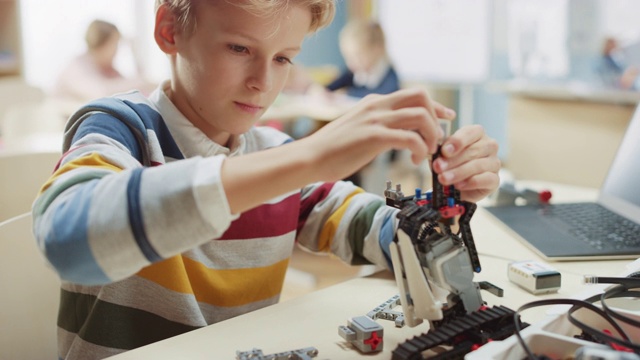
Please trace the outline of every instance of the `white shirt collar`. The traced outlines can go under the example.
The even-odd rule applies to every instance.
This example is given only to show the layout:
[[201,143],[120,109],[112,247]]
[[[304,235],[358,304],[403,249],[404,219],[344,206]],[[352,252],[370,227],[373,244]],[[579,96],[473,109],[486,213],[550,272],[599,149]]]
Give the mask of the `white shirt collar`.
[[233,150],[216,143],[206,136],[202,131],[197,128],[179,111],[166,94],[170,87],[170,83],[167,79],[149,97],[150,101],[156,104],[169,130],[182,154],[187,158],[197,156],[210,156],[223,154],[229,156],[235,156],[243,153],[245,149],[245,138],[243,134],[232,140]]
[[354,77],[353,81],[355,86],[362,86],[371,89],[377,88],[381,84],[390,68],[390,64],[387,59],[383,58],[375,64],[371,72],[358,72],[354,73]]

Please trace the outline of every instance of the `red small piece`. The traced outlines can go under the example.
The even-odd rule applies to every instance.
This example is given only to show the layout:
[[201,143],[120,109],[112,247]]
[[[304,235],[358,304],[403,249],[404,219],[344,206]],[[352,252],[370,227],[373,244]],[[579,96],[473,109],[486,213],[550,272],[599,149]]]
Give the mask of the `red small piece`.
[[429,203],[427,200],[418,200],[417,202],[416,200],[416,204],[419,206],[423,206]]
[[452,207],[446,206],[444,206],[439,209],[442,216],[442,217],[446,219],[451,218],[457,215],[461,215],[465,213],[465,209],[462,205],[457,204]]
[[[623,346],[616,343],[610,342],[608,345],[614,350],[624,352],[633,352],[633,350],[629,348]],[[604,329],[603,332],[604,333],[612,336],[612,334],[610,330],[606,329]]]
[[368,345],[370,346],[372,350],[376,350],[377,346],[382,342],[382,338],[378,337],[378,336],[377,332],[373,332],[371,337],[368,339],[363,341],[363,343]]
[[[474,344],[471,346],[471,350],[474,351],[478,349],[484,345],[484,344]],[[490,338],[488,338],[485,344],[491,342],[494,340]]]
[[551,191],[547,190],[544,190],[539,193],[539,200],[541,203],[548,204],[551,198],[552,198],[552,194]]

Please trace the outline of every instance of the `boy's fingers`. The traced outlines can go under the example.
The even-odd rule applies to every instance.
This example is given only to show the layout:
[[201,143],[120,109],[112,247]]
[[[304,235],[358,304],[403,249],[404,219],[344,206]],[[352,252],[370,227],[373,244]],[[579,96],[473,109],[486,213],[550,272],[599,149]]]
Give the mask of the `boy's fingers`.
[[408,107],[421,107],[426,108],[432,118],[437,118],[437,114],[434,108],[434,106],[427,93],[423,90],[416,88],[412,88],[408,89],[402,89],[386,95],[370,95],[366,97],[366,103],[379,108],[385,108],[395,110]]
[[435,101],[433,101],[433,105],[436,113],[436,115],[439,119],[454,120],[456,116],[456,112],[454,110],[447,107]]
[[441,181],[443,185],[450,185],[462,182],[483,173],[494,173],[497,177],[497,172],[500,170],[501,164],[500,160],[496,156],[492,156],[473,160],[462,164],[450,170],[446,170],[438,175],[439,180]]
[[383,122],[386,126],[394,128],[402,128],[416,131],[421,135],[428,147],[429,153],[433,154],[437,149],[437,145],[444,135],[438,122],[438,118],[451,119],[455,118],[455,112],[439,103],[431,100],[428,95],[423,89],[415,88],[403,89],[390,94],[384,95],[375,94],[365,97],[361,103],[361,110],[369,111],[374,113],[375,122]]
[[461,191],[470,190],[484,190],[491,191],[497,188],[500,180],[498,174],[491,172],[486,172],[481,174],[478,174],[467,179],[454,185],[457,189]]
[[461,128],[448,138],[445,141],[442,146],[442,155],[446,157],[452,157],[460,153],[464,149],[477,142],[485,136],[483,128],[479,125],[470,125]]
[[[495,140],[484,136],[482,139],[465,148],[463,152],[458,152],[457,155],[449,157],[440,157],[434,161],[434,169],[437,173],[441,173],[445,171],[459,166],[467,162],[477,159],[491,157],[497,157],[498,145]],[[443,152],[446,150],[443,147]]]
[[412,159],[415,164],[419,164],[428,154],[429,149],[420,135],[415,132],[398,129],[384,129],[385,134],[383,135],[386,140],[386,147],[390,149],[407,149],[411,151],[412,155]]
[[414,131],[418,133],[426,144],[431,154],[436,153],[438,141],[443,135],[438,124],[430,119],[425,109],[420,107],[415,107],[411,108],[404,108],[393,111],[390,110],[377,112],[376,115],[387,127],[395,129],[401,129]]

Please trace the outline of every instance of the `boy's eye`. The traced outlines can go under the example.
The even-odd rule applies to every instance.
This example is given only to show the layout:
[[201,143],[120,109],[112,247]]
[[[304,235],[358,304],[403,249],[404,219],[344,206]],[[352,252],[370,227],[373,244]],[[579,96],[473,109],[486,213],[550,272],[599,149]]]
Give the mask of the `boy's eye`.
[[248,51],[249,50],[245,47],[240,45],[229,44],[228,47],[231,51],[239,53],[244,53]]
[[292,64],[291,58],[290,60],[289,58],[282,56],[276,57],[276,61],[283,64]]

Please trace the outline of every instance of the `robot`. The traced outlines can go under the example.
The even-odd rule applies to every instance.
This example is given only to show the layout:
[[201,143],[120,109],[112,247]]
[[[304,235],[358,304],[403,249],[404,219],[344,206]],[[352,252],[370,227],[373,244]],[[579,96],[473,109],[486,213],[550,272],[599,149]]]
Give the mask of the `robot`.
[[[390,247],[392,262],[406,324],[413,328],[425,320],[429,321],[429,332],[400,344],[393,352],[393,359],[423,359],[423,353],[436,347],[447,346],[452,350],[438,353],[437,358],[461,358],[467,353],[491,340],[502,340],[514,333],[513,310],[500,306],[488,308],[480,295],[480,289],[491,291],[498,296],[502,296],[502,290],[486,282],[478,283],[473,281],[474,274],[482,270],[470,227],[470,221],[476,208],[476,204],[460,200],[460,192],[454,187],[441,185],[433,171],[433,190],[423,195],[421,188],[416,190],[414,195],[404,196],[400,184],[393,190],[389,181],[385,193],[387,205],[400,209],[398,214],[399,224],[396,238]],[[439,149],[432,161],[441,155]]]

